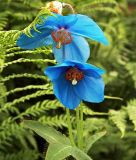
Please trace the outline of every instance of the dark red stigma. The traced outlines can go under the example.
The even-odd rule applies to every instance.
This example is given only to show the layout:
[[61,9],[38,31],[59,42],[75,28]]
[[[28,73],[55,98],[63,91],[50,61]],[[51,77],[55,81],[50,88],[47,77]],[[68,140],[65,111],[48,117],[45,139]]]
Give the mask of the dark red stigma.
[[66,75],[65,76],[66,80],[67,80],[71,81],[76,80],[77,82],[83,79],[84,77],[84,75],[82,71],[75,67],[74,67],[72,68],[71,68],[66,71]]
[[[68,44],[71,43],[72,39],[71,34],[65,29],[63,28],[57,31],[53,31],[51,35],[52,35],[53,40],[58,43],[60,43],[60,45]],[[60,47],[55,46],[58,48]]]

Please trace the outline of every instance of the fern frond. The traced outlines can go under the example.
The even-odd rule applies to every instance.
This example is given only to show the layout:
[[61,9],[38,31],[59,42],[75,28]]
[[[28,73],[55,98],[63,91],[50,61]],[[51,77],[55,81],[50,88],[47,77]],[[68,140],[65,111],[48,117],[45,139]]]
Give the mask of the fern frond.
[[3,30],[6,26],[8,23],[8,18],[7,18],[9,14],[9,11],[7,11],[3,13],[0,13],[0,30]]
[[16,12],[14,15],[14,16],[17,20],[24,21],[29,21],[33,20],[33,19],[35,16],[35,11],[25,11],[24,13],[23,11],[23,15],[21,12]]
[[46,100],[44,101],[40,104],[46,108],[46,110],[51,110],[51,109],[55,110],[53,109],[63,108],[64,110],[64,106],[57,100]]
[[91,7],[95,8],[96,7],[100,7],[98,6],[102,7],[102,5],[106,5],[104,4],[109,5],[117,5],[117,2],[114,0],[92,0],[94,1],[90,1],[87,3],[82,5],[82,8],[91,8]]
[[111,125],[109,125],[107,120],[103,118],[99,119],[101,118],[96,118],[90,117],[92,118],[86,118],[84,122],[84,134],[85,138],[88,134],[89,137],[91,135],[88,133],[93,133],[97,131],[99,132],[100,131],[107,130],[108,131],[110,126]]
[[[49,125],[62,128],[63,127],[67,127],[67,117],[64,113],[64,115],[49,116],[45,115],[47,116],[42,116],[41,119],[40,117],[38,121],[44,124],[49,124]],[[71,122],[73,123],[75,121],[75,117],[72,117],[71,115]]]
[[24,150],[22,150],[18,152],[14,153],[9,154],[11,153],[6,154],[8,153],[4,154],[5,153],[0,153],[0,159],[3,160],[26,160],[26,156],[28,160],[37,160],[39,158],[40,154],[37,152],[39,151],[28,149]]
[[[12,51],[14,53],[12,53],[5,55],[6,58],[15,56],[16,55],[20,55],[33,54],[43,54],[41,53],[46,54],[52,53],[52,50],[50,49],[45,49],[43,50],[37,50],[29,51],[31,50],[27,51],[29,50],[23,51],[14,52]],[[10,50],[7,50],[7,52],[11,52],[11,48]],[[15,50],[17,48],[17,50],[19,48],[20,50],[19,46],[18,48],[16,47]]]
[[42,91],[36,91],[35,93],[24,96],[20,98],[16,99],[12,102],[9,102],[5,104],[3,108],[0,109],[0,112],[4,112],[5,111],[10,110],[10,107],[12,110],[12,106],[13,106],[19,103],[27,101],[33,98],[39,97],[47,94],[52,94],[52,91],[48,90],[44,90]]
[[108,7],[94,7],[96,8],[91,8],[88,13],[91,14],[93,14],[97,12],[107,13],[111,13],[111,14],[115,15],[119,14],[117,12],[114,8]]
[[83,105],[83,113],[86,115],[96,116],[103,115],[108,115],[108,113],[95,112],[89,108],[87,106]]
[[23,112],[16,117],[19,118],[23,118],[25,116],[30,116],[30,115],[34,117],[36,117],[40,115],[42,114],[40,113],[43,113],[47,110],[49,109],[47,108],[46,107],[47,104],[46,105],[45,101],[47,102],[47,100],[44,101],[42,102],[37,102],[36,104],[25,110],[25,112]]
[[[3,97],[6,92],[6,86],[2,83],[0,83],[0,107],[3,107],[5,105],[6,101],[6,97]],[[0,78],[1,80],[1,76]]]
[[20,47],[18,47],[13,45],[13,46],[14,47],[10,46],[11,47],[6,49],[6,54],[7,52],[6,56],[8,56],[8,53],[12,53],[10,52],[17,53],[15,52],[20,50]]
[[31,132],[30,131],[28,135],[28,131],[23,127],[22,123],[17,123],[16,121],[17,117],[8,117],[8,118],[4,120],[1,124],[0,129],[0,149],[4,148],[3,149],[5,150],[6,148],[4,147],[11,147],[13,145],[14,139],[15,137],[17,141],[18,139],[18,143],[20,143],[20,145],[27,146],[27,144],[24,138],[28,139],[29,142],[36,150],[37,148],[35,141],[33,137],[33,133]]
[[136,99],[129,101],[127,105],[127,110],[129,117],[129,118],[133,123],[135,128],[134,129],[136,132]]
[[94,0],[90,2],[90,5],[94,5],[107,4],[112,4],[116,5],[119,4],[115,1],[117,0]]
[[4,44],[9,45],[13,45],[14,44],[15,46],[15,41],[17,38],[21,33],[21,31],[15,30],[11,30],[9,31],[0,31],[0,35],[3,36],[3,39],[2,39],[4,43]]
[[32,36],[31,31],[32,27],[35,31],[39,32],[41,32],[37,30],[36,25],[37,24],[42,24],[44,21],[45,20],[49,17],[48,16],[54,15],[50,12],[50,10],[45,7],[43,7],[34,20],[28,27],[23,30],[23,31],[28,37],[32,37],[33,35]]
[[64,108],[61,103],[57,100],[49,101],[51,100],[45,100],[42,102],[40,101],[35,104],[29,108],[27,109],[23,112],[19,114],[16,118],[19,119],[17,118],[23,119],[24,116],[28,116],[29,118],[29,116],[38,117],[42,114],[40,113],[46,113],[46,111],[50,111],[51,109],[53,110],[58,109],[63,107]]
[[9,141],[11,136],[14,136],[12,135],[16,136],[20,136],[18,135],[21,131],[21,133],[25,131],[24,130],[23,127],[22,127],[16,123],[14,122],[15,123],[11,122],[13,123],[8,124],[3,127],[1,127],[2,131],[0,133],[0,142],[1,144],[7,142],[5,141]]
[[103,27],[103,28],[107,28],[105,29],[113,33],[111,34],[116,36],[118,33],[115,27],[112,25],[108,23],[99,22],[99,25]]
[[132,77],[133,81],[134,79],[135,89],[136,87],[136,68],[135,70],[136,66],[136,63],[134,62],[130,62],[132,63],[127,63],[125,66],[126,68],[129,72]]
[[120,111],[110,110],[109,114],[109,118],[117,127],[121,132],[122,136],[121,134],[121,137],[124,137],[126,128],[126,123],[127,125],[126,120],[126,112],[123,110]]
[[28,78],[41,79],[44,81],[48,81],[47,80],[46,76],[39,75],[37,74],[24,73],[22,74],[16,74],[10,75],[1,79],[1,82],[5,82],[16,78]]
[[21,59],[13,60],[15,61],[5,63],[4,65],[0,67],[0,69],[2,69],[14,64],[19,63],[49,63],[47,62],[55,64],[56,61],[55,60],[43,59],[29,59],[19,58]]
[[7,92],[5,93],[7,94],[3,94],[1,97],[0,95],[0,98],[5,97],[11,94],[13,94],[17,92],[28,90],[34,89],[38,89],[45,90],[49,88],[49,84],[45,84],[47,85],[31,85],[24,87],[20,88],[16,88]]
[[1,124],[0,128],[3,128],[9,124],[13,123],[14,121],[12,117],[8,117],[8,118],[4,120]]

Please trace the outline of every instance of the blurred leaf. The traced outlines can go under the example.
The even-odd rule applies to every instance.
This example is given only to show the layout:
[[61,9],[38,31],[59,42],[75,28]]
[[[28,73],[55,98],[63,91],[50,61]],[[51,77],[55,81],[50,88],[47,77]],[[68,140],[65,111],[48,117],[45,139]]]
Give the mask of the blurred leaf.
[[49,125],[43,125],[39,122],[30,120],[26,120],[23,122],[24,126],[25,126],[30,129],[31,129],[37,133],[37,134],[43,138],[49,142],[47,143],[59,143],[66,144],[70,144],[70,142],[68,138],[64,135],[57,131],[53,128],[48,126]]
[[109,115],[111,117],[109,117],[112,122],[116,125],[121,132],[122,136],[121,134],[121,137],[124,137],[125,132],[126,128],[126,118],[125,120],[126,116],[126,113],[124,111],[120,111],[110,110]]
[[102,131],[104,132],[100,132],[93,134],[95,135],[90,136],[89,139],[86,140],[87,145],[86,143],[86,149],[85,150],[87,154],[88,152],[94,143],[96,142],[106,134],[106,131]]
[[60,144],[50,144],[50,145],[47,152],[46,159],[47,160],[63,160],[69,156],[71,156],[75,158],[77,160],[92,160],[89,156],[79,149],[75,147],[69,146],[71,145],[66,145],[62,144],[58,143]]
[[127,109],[130,120],[133,122],[135,129],[136,132],[136,98],[135,100],[131,100],[128,104]]

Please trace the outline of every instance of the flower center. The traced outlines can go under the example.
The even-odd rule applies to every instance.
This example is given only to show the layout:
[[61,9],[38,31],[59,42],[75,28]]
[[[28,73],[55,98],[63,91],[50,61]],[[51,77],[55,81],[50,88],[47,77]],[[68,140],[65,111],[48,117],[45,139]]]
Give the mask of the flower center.
[[62,28],[57,31],[53,31],[51,35],[52,35],[53,40],[57,43],[56,48],[58,48],[58,49],[62,47],[60,46],[71,43],[72,39],[71,35],[66,29]]
[[66,75],[65,76],[66,80],[68,80],[72,82],[72,85],[76,85],[78,82],[79,81],[83,79],[84,77],[84,76],[83,72],[78,69],[79,68],[74,67],[72,68],[71,68],[66,71]]

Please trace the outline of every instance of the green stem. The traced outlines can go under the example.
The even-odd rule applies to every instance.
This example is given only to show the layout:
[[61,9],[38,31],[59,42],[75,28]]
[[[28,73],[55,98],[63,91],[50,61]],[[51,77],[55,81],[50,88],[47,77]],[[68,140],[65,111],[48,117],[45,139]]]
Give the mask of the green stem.
[[67,119],[68,128],[70,141],[71,143],[71,145],[75,146],[74,138],[72,132],[72,128],[70,118],[70,110],[68,109],[66,109]]
[[81,150],[83,147],[83,108],[84,107],[80,106],[80,131],[81,129],[80,134],[80,138]]
[[78,146],[81,150],[83,147],[83,110],[82,106],[78,106],[80,107],[77,107],[76,112],[76,116],[77,130],[77,134]]
[[81,108],[77,107],[76,112],[76,116],[77,130],[77,139],[78,143],[77,141],[78,144],[79,149],[80,147],[80,109]]

